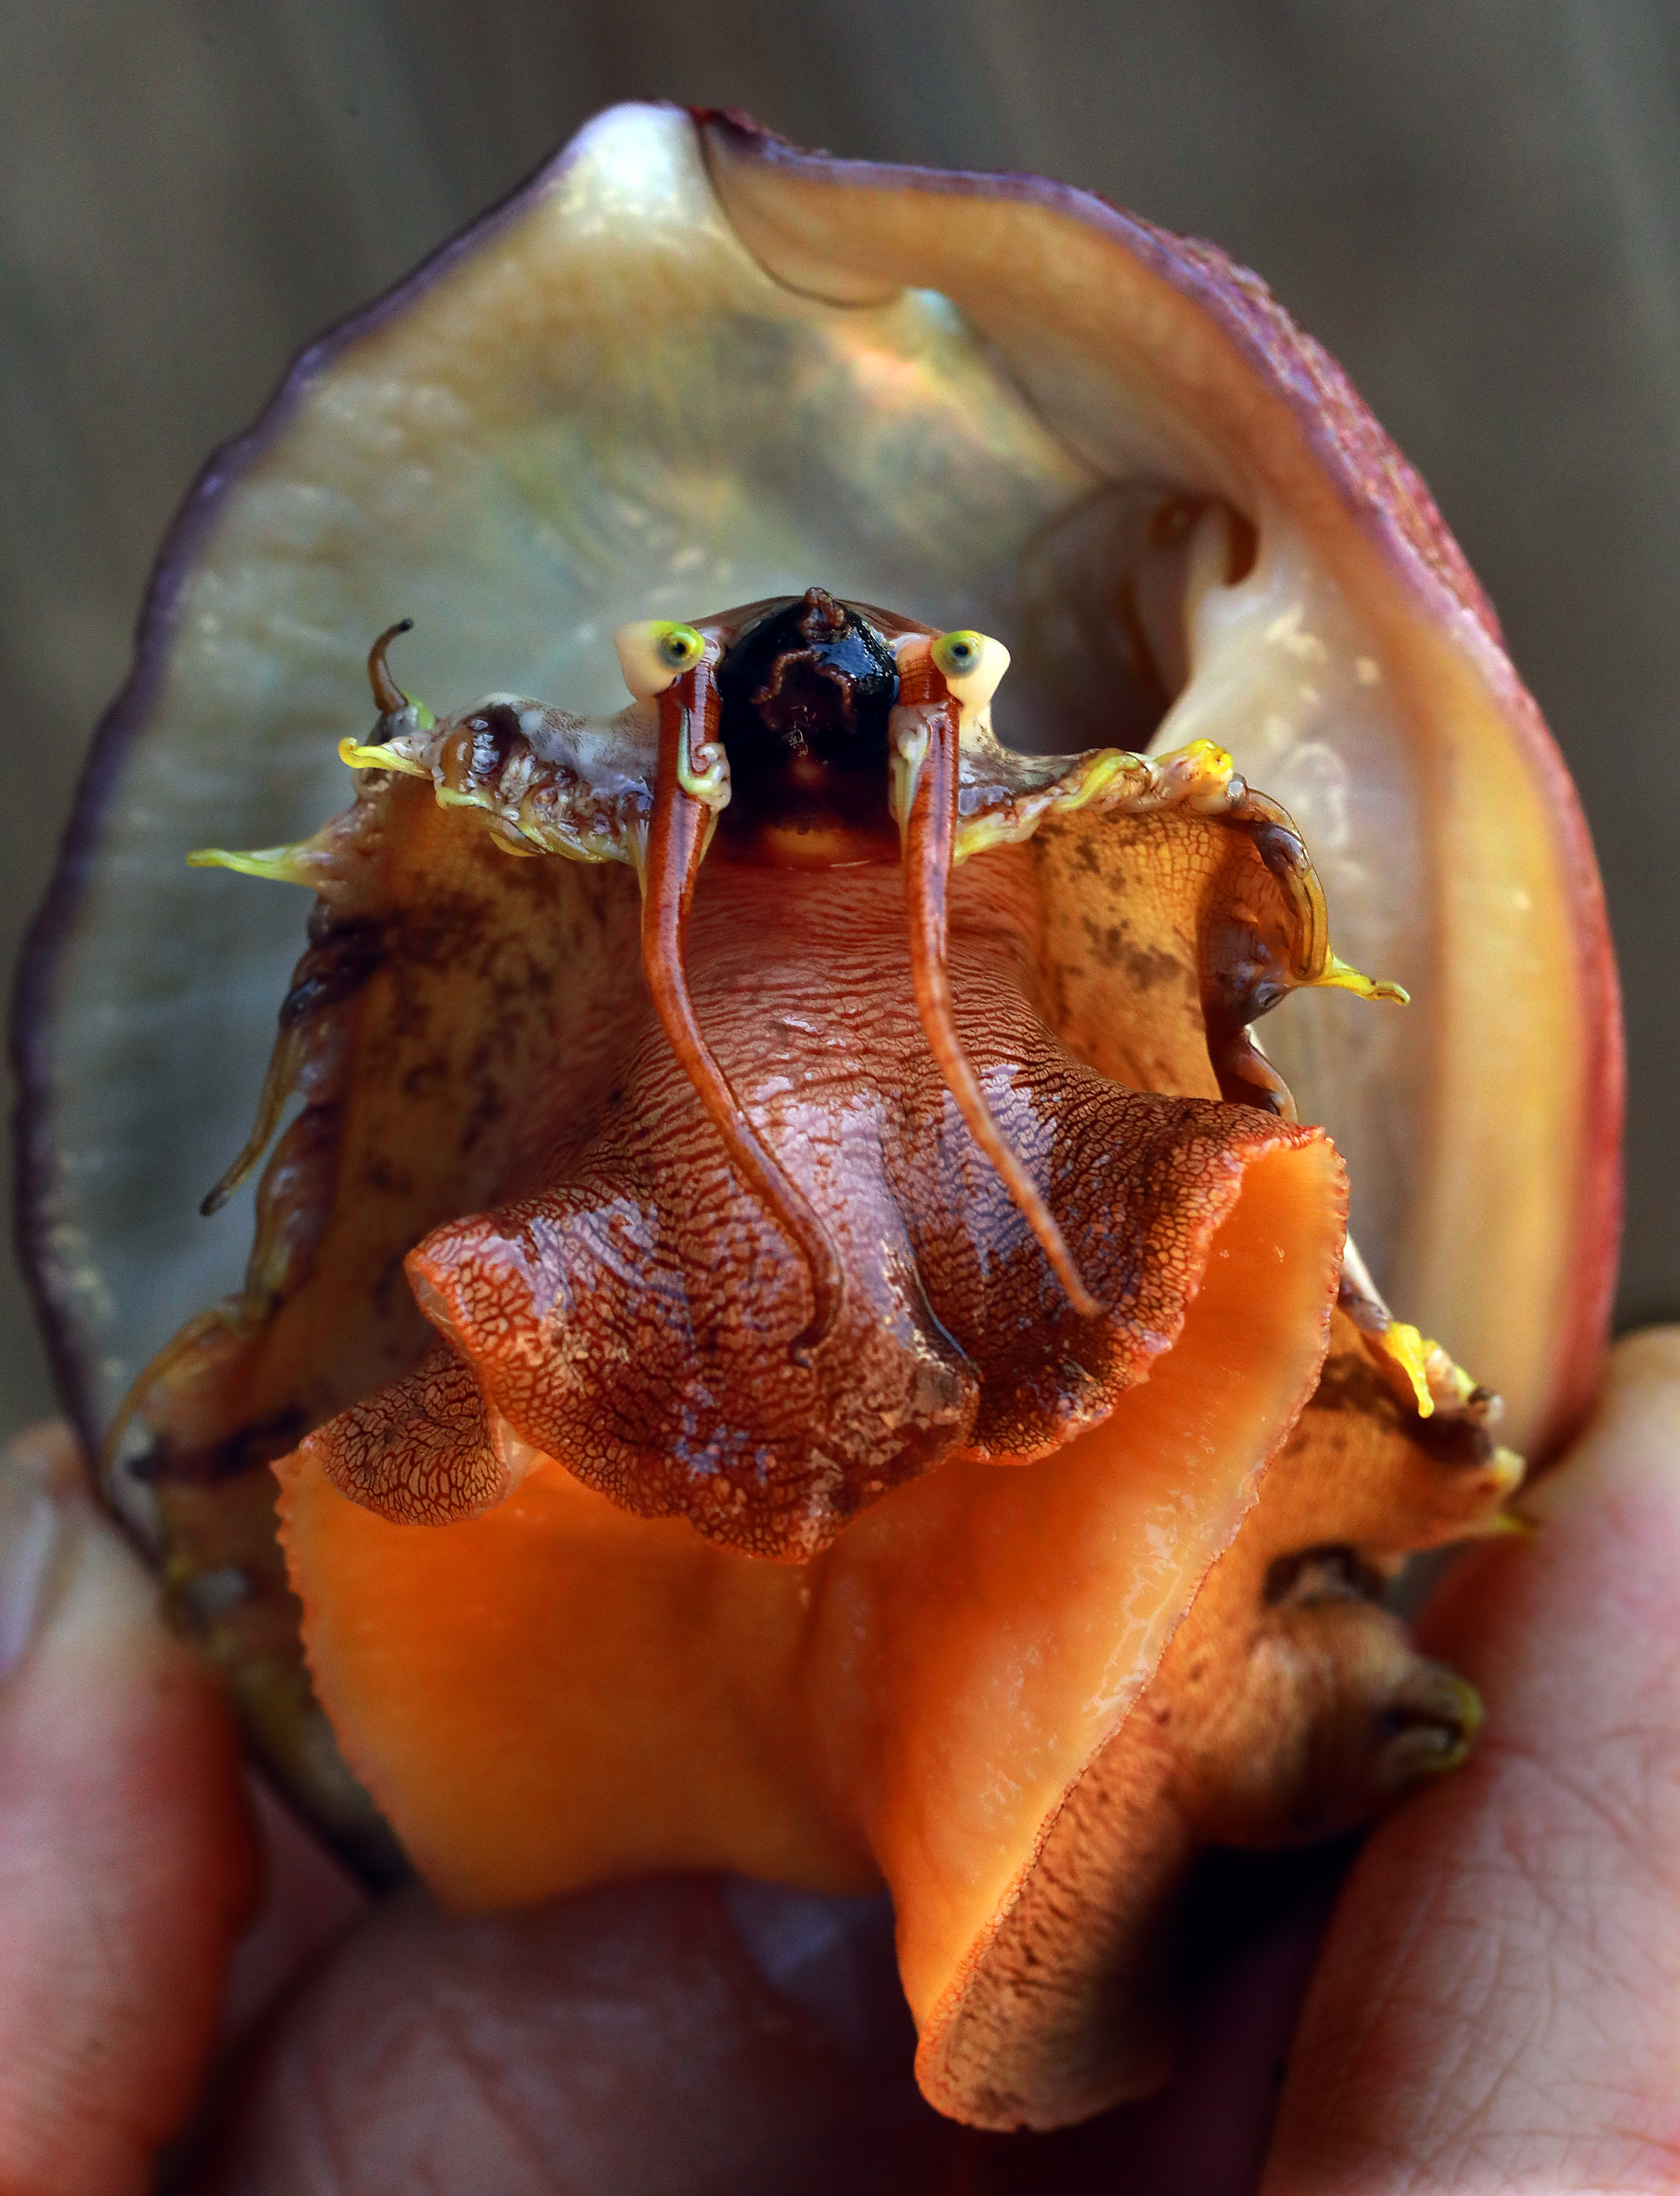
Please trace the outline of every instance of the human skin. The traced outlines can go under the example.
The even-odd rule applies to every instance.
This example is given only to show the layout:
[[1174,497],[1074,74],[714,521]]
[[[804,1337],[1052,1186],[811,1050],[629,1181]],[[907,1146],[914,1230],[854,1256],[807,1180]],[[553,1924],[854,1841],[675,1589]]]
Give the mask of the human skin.
[[[204,2196],[362,2196],[412,2187],[524,2196],[565,2191],[1026,2190],[1112,2187],[1290,2196],[1672,2190],[1680,2180],[1680,1328],[1622,1344],[1589,1434],[1525,1501],[1537,1534],[1481,1547],[1458,1565],[1424,1616],[1422,1636],[1481,1688],[1488,1725],[1468,1768],[1406,1804],[1371,1834],[1341,1888],[1289,2043],[1322,1901],[1251,1946],[1192,2026],[1185,2071],[1165,2099],[1057,2138],[982,2138],[939,2120],[915,2095],[880,1909],[683,1878],[608,1890],[522,1915],[453,1922],[413,1892],[373,1907],[268,1802],[251,1804],[222,1702],[189,1653],[157,1622],[150,1582],[86,1497],[62,1435],[26,1436],[0,1480],[0,2196],[125,2196],[150,2186],[156,2148],[190,2120],[171,2184]],[[1270,2145],[1275,2059],[1289,2060]]]

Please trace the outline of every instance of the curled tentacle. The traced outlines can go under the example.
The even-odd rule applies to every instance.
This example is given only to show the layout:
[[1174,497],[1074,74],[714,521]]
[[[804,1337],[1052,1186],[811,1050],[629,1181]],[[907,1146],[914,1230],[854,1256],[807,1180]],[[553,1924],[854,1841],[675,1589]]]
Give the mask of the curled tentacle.
[[382,717],[398,715],[408,707],[408,698],[396,685],[389,670],[387,656],[389,648],[394,639],[413,629],[413,620],[405,617],[383,632],[371,648],[367,664],[373,697]]
[[[699,1027],[685,976],[686,933],[695,882],[710,837],[714,812],[687,789],[697,743],[713,748],[717,702],[710,663],[702,662],[680,678],[658,696],[660,735],[655,784],[643,876],[642,958],[650,997],[673,1051],[721,1136],[734,1168],[776,1224],[796,1245],[809,1268],[813,1301],[811,1320],[791,1345],[794,1359],[800,1361],[831,1331],[842,1303],[844,1281],[836,1249],[814,1210],[757,1134]],[[705,731],[703,743],[691,741],[696,723]]]
[[211,1216],[222,1209],[257,1165],[273,1137],[286,1106],[295,1088],[302,1058],[303,1034],[295,1027],[283,1026],[268,1067],[252,1129],[241,1151],[204,1198],[199,1209],[205,1217]]
[[1020,1209],[1077,1313],[1087,1319],[1099,1316],[1102,1309],[1086,1286],[1055,1219],[1019,1155],[999,1129],[956,1032],[947,963],[949,887],[958,814],[960,715],[941,674],[922,649],[906,650],[900,653],[900,696],[890,719],[892,767],[903,787],[896,803],[900,822],[912,977],[918,1013],[935,1060],[967,1124]]

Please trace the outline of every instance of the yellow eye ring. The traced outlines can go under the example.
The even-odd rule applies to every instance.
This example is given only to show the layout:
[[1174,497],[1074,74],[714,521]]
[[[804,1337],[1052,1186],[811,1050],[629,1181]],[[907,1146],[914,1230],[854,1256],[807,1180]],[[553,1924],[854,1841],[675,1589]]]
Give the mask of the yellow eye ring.
[[943,633],[932,643],[932,656],[936,667],[948,680],[968,676],[980,667],[987,645],[987,637],[975,631],[962,629]]
[[693,627],[674,623],[661,633],[655,644],[655,651],[662,663],[673,671],[682,673],[692,667],[705,654],[705,641]]

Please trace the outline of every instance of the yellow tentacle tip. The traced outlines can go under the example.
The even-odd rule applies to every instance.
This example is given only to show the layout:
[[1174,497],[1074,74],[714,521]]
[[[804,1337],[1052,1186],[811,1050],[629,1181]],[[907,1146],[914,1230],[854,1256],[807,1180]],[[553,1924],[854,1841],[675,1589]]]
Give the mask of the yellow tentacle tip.
[[1235,762],[1230,753],[1211,740],[1200,737],[1157,759],[1163,771],[1170,771],[1181,779],[1198,786],[1226,787],[1235,774]]
[[1234,773],[1235,766],[1233,759],[1230,753],[1213,741],[1204,738],[1193,741],[1180,752],[1187,758],[1192,758],[1197,766],[1210,776],[1227,779]]
[[1214,814],[1226,810],[1243,784],[1231,754],[1212,740],[1197,739],[1152,760],[1158,792],[1175,803],[1182,802],[1191,812]]
[[1447,1773],[1462,1764],[1472,1750],[1486,1715],[1480,1692],[1466,1681],[1453,1675],[1446,1679],[1447,1699],[1442,1704],[1447,1708],[1451,1725],[1457,1725],[1456,1736],[1446,1741],[1437,1759],[1424,1765],[1425,1773]]
[[[1440,1406],[1455,1414],[1467,1407],[1478,1394],[1478,1384],[1438,1344],[1428,1343],[1426,1347],[1426,1373],[1433,1394]],[[1481,1390],[1484,1424],[1494,1424],[1504,1409],[1499,1399],[1486,1390]],[[1521,1459],[1515,1459],[1520,1479],[1522,1467]],[[1499,1455],[1515,1457],[1515,1452],[1501,1450]]]
[[1495,1447],[1489,1465],[1490,1478],[1500,1502],[1507,1501],[1523,1485],[1527,1474],[1527,1460],[1520,1453],[1505,1447]]
[[1328,956],[1322,973],[1309,980],[1309,987],[1342,988],[1364,999],[1385,1001],[1405,1005],[1411,1003],[1409,992],[1402,986],[1391,981],[1371,979],[1332,953]]
[[1538,1528],[1533,1521],[1509,1510],[1498,1510],[1491,1512],[1473,1528],[1466,1537],[1476,1539],[1502,1538],[1532,1540],[1538,1537]]
[[1422,1337],[1417,1328],[1403,1321],[1391,1320],[1383,1333],[1371,1338],[1387,1365],[1397,1373],[1407,1390],[1420,1418],[1432,1417],[1436,1407],[1429,1378],[1429,1358],[1436,1346]]
[[186,858],[188,866],[222,868],[242,875],[287,883],[308,884],[312,881],[307,858],[318,851],[311,841],[288,846],[247,851],[235,851],[213,847],[193,850]]
[[428,778],[431,776],[430,768],[388,746],[362,744],[349,737],[338,742],[338,750],[340,760],[353,770],[384,769]]

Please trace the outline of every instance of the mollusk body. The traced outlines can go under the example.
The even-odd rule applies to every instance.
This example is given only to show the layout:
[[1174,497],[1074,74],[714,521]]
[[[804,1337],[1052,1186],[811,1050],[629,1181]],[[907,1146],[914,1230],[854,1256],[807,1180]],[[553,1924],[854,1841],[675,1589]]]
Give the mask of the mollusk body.
[[[1376,1596],[1405,1554],[1495,1523],[1520,1472],[1483,1390],[1387,1309],[1377,1286],[1507,1396],[1509,1439],[1543,1452],[1568,1429],[1592,1384],[1614,1242],[1617,1059],[1613,983],[1592,864],[1562,771],[1428,497],[1324,356],[1228,264],[1052,185],[876,170],[802,156],[732,121],[632,107],[603,116],[508,206],[300,363],[263,425],[211,469],[164,562],[135,679],[108,723],[23,991],[26,1234],[72,1398],[95,1437],[136,1388],[112,1482],[292,1788],[365,1857],[383,1837],[315,1703],[418,1865],[459,1905],[501,1904],[655,1866],[725,1865],[835,1890],[890,1884],[927,2093],[987,2124],[1056,2124],[1160,2078],[1169,2030],[1171,1914],[1201,1848],[1321,1834],[1460,1758],[1476,1716],[1468,1688],[1417,1657]],[[189,1243],[185,1216],[230,1148],[280,994],[282,1032],[237,1188],[295,1095],[303,1101],[263,1175],[245,1282],[230,1286],[228,1221]],[[281,841],[221,862],[315,888],[309,950],[287,985],[285,909],[247,934],[179,856],[212,840]],[[355,659],[399,610],[416,619],[403,669],[436,696],[484,696],[434,721],[375,654],[376,728],[353,715]],[[988,632],[1014,664],[994,707],[963,684]],[[271,1459],[315,1686],[305,1677],[275,1541]],[[1412,991],[1408,1016],[1331,996],[1374,985],[1330,950]],[[350,813],[315,829],[336,752],[361,773]],[[1294,991],[1260,1051],[1248,1025]]]

